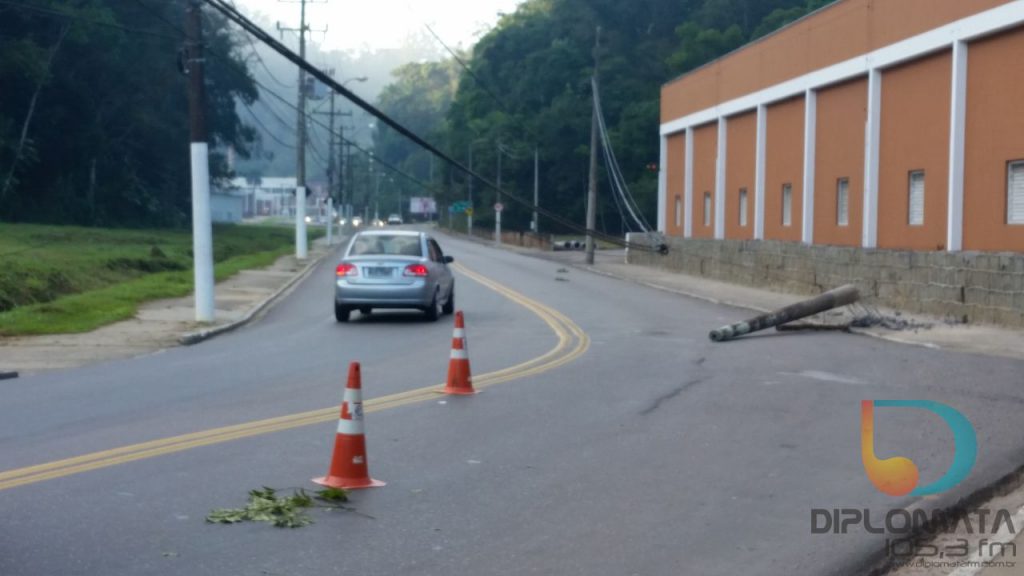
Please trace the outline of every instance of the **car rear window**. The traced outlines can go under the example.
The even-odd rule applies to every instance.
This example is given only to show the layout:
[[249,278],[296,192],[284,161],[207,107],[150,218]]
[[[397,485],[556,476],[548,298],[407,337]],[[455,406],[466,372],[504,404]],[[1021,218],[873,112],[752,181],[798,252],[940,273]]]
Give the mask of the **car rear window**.
[[350,252],[350,256],[369,255],[393,255],[422,257],[422,250],[420,240],[418,236],[392,235],[379,235],[375,234],[356,237]]

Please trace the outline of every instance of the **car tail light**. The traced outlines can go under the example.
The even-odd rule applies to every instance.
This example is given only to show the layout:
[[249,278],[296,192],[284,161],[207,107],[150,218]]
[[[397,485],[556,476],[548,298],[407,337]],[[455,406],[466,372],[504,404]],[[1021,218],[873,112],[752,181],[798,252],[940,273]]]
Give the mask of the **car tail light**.
[[337,266],[336,271],[336,277],[353,276],[359,276],[357,267],[353,264],[349,263],[342,263]]
[[405,276],[426,277],[428,274],[428,269],[425,265],[421,264],[411,264],[406,267],[404,273]]

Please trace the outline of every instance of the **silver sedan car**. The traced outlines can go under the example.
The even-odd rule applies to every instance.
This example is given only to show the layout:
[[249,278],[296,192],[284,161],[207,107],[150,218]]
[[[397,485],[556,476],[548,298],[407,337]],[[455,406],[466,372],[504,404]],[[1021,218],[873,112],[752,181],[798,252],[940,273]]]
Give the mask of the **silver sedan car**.
[[447,265],[453,261],[452,257],[444,255],[438,243],[428,235],[419,231],[367,230],[358,233],[352,238],[341,261],[336,268],[335,293],[334,303],[336,321],[347,322],[352,311],[357,310],[366,315],[374,309],[419,309],[425,311],[428,320],[435,321],[443,314],[454,312],[454,278]]

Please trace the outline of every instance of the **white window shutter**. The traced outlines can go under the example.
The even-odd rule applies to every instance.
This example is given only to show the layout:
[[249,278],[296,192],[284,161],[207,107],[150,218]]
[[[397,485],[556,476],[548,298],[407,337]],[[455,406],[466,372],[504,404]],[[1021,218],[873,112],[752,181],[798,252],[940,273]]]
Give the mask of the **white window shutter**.
[[739,190],[739,225],[746,228],[747,224],[748,195],[747,190],[744,188]]
[[703,211],[703,226],[710,226],[711,222],[711,192],[704,192]]
[[924,201],[925,195],[925,175],[924,171],[915,171],[910,173],[909,182],[909,214],[908,223],[912,226],[920,226],[924,224],[924,219],[925,205]]
[[1024,224],[1024,161],[1018,161],[1009,163],[1008,172],[1008,224]]

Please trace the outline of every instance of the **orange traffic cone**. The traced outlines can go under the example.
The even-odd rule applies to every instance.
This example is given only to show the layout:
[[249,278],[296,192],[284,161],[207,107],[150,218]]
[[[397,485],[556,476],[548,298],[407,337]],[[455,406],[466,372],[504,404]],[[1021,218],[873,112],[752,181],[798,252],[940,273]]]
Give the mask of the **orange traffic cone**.
[[447,382],[444,392],[448,394],[463,395],[470,395],[476,393],[472,385],[472,380],[466,335],[464,323],[464,316],[462,310],[455,313],[455,321]]
[[354,489],[384,486],[385,483],[371,478],[368,473],[364,431],[361,391],[361,380],[360,363],[354,362],[350,365],[347,385],[345,389],[330,468],[327,476],[313,479],[315,483],[333,488]]

